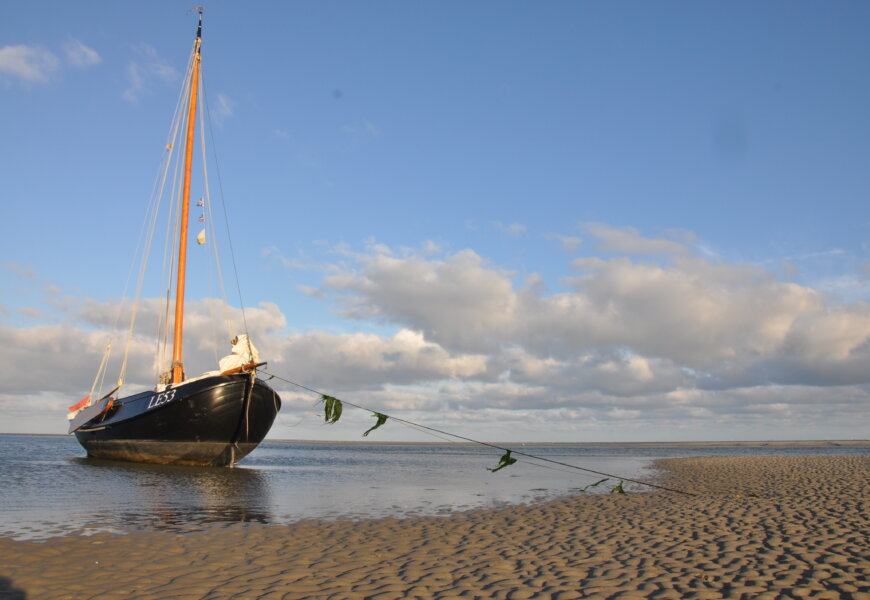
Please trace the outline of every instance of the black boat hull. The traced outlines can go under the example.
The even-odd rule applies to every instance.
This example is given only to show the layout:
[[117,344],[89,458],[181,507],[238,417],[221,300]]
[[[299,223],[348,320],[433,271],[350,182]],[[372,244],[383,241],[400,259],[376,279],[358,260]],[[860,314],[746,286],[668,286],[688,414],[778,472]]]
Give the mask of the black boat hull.
[[266,436],[281,406],[280,398],[270,387],[250,374],[241,373],[211,376],[175,385],[161,392],[149,391],[117,400],[107,412],[76,429],[75,436],[91,457],[104,459],[163,464],[230,466],[251,452]]

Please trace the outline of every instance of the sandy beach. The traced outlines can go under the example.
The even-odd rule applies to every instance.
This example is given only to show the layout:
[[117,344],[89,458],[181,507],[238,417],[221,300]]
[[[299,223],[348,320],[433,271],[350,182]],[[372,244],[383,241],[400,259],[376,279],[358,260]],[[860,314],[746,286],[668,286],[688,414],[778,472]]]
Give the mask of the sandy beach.
[[704,598],[713,599],[836,598],[870,600],[870,555],[867,499],[870,494],[870,456],[752,456],[670,459],[657,462],[666,471],[659,483],[693,492],[695,496],[666,492],[573,496],[538,505],[472,511],[444,517],[301,523],[289,525],[239,525],[189,533],[157,532],[56,538],[43,542],[0,539],[0,599],[227,599],[553,598],[558,599]]

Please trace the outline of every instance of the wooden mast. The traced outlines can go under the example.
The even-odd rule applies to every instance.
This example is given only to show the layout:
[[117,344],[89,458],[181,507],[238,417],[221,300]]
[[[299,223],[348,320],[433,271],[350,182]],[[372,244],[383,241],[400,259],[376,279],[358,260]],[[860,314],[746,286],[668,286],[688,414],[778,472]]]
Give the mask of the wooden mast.
[[173,340],[173,357],[171,369],[171,383],[179,383],[185,379],[182,355],[183,319],[189,211],[190,184],[195,127],[197,95],[199,77],[202,22],[202,7],[198,7],[199,15],[199,23],[195,43],[190,88],[189,111],[185,155],[184,178],[181,213],[176,294],[175,314]]

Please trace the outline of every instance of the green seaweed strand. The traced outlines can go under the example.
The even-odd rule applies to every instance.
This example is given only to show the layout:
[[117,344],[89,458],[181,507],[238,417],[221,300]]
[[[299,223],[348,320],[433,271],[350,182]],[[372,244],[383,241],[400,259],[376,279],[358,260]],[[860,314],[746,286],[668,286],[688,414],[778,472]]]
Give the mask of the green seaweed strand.
[[517,462],[517,459],[511,457],[511,450],[506,450],[505,454],[501,456],[498,466],[494,468],[488,468],[488,470],[494,473],[508,466],[512,465]]
[[377,420],[376,424],[369,429],[363,433],[363,437],[367,437],[369,433],[382,426],[386,422],[388,418],[386,415],[376,412],[371,415],[378,419]]
[[605,478],[600,480],[586,486],[581,489],[580,491],[586,491],[587,489],[596,487],[601,484],[607,481],[609,481],[609,478]]
[[343,406],[341,401],[334,397],[326,395],[322,395],[321,399],[324,403],[324,415],[325,423],[330,424],[336,423],[340,418],[342,414]]

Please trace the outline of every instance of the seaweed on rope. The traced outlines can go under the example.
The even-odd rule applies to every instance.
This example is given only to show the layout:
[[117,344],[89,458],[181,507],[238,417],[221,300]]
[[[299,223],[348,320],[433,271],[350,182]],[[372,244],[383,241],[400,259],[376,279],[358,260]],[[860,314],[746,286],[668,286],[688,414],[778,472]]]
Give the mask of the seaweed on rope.
[[271,377],[320,396],[318,401],[324,403],[324,419],[326,424],[334,424],[341,418],[344,404],[369,412],[377,419],[376,424],[363,433],[364,437],[384,424],[390,419],[432,434],[438,434],[462,441],[503,451],[499,463],[496,467],[486,469],[493,473],[516,463],[519,459],[513,458],[512,453],[534,460],[553,464],[583,472],[606,476],[605,478],[583,487],[580,491],[595,487],[611,479],[619,479],[619,483],[609,492],[613,494],[627,494],[623,486],[626,481],[648,487],[672,492],[690,496],[697,496],[697,493],[635,479],[628,478],[590,469],[513,449],[506,448],[498,445],[469,438],[378,412],[363,406],[339,399],[272,373],[266,373]]
[[336,423],[341,417],[343,409],[343,405],[342,401],[332,396],[326,395],[321,395],[321,400],[324,404],[324,415],[325,423],[330,424]]
[[388,416],[378,412],[374,412],[372,416],[376,418],[377,420],[376,424],[367,430],[363,433],[363,437],[367,437],[371,432],[377,429],[387,422]]
[[518,459],[511,457],[511,450],[507,450],[500,458],[499,464],[494,468],[488,468],[488,470],[494,473],[508,466],[515,464]]
[[605,478],[592,483],[587,485],[579,490],[579,491],[584,492],[588,489],[590,488],[594,488],[610,480],[610,478]]

